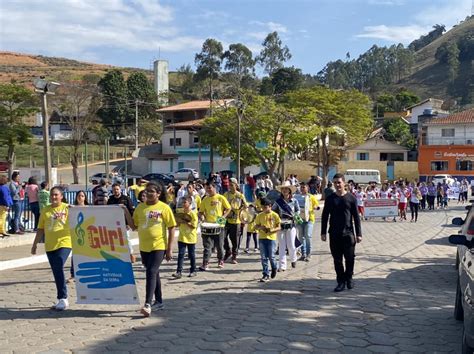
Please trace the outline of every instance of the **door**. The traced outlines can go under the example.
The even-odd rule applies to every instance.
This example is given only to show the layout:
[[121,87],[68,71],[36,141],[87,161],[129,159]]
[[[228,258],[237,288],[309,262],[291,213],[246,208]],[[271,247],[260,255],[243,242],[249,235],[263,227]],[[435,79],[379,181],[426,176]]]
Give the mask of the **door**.
[[210,162],[201,162],[201,173],[200,178],[205,179],[207,179],[209,175],[210,171]]
[[387,178],[390,182],[391,181],[395,179],[395,172],[394,163],[393,161],[389,161],[388,163],[387,161]]

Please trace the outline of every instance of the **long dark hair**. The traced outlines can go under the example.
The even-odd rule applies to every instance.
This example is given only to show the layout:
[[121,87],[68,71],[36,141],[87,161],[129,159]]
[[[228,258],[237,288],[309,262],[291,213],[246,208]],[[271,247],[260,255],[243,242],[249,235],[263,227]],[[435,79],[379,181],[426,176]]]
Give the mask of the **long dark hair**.
[[81,193],[83,193],[85,197],[84,201],[84,205],[89,205],[88,199],[87,197],[87,193],[83,190],[81,190],[76,193],[74,201],[74,205],[79,205],[77,199],[78,199],[78,195]]
[[160,201],[166,204],[167,203],[166,198],[166,190],[163,184],[159,182],[149,182],[148,184],[147,182],[146,188],[151,188],[155,190],[155,192],[159,193],[159,201]]

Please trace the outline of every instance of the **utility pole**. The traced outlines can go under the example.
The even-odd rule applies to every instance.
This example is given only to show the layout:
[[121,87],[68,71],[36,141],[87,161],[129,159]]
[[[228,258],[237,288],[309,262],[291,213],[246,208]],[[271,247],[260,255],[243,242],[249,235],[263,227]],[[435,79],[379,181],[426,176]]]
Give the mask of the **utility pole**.
[[50,150],[49,129],[49,117],[47,111],[47,100],[46,93],[44,92],[40,94],[41,98],[42,107],[43,125],[43,148],[45,175],[45,182],[51,187],[51,172],[52,166]]
[[241,172],[241,116],[242,110],[241,112],[241,107],[237,107],[237,114],[238,118],[237,127],[237,172],[237,179],[240,186]]
[[88,148],[87,141],[85,141],[85,190],[87,193],[88,185]]
[[41,104],[43,120],[43,148],[44,160],[45,176],[45,180],[51,188],[51,171],[52,167],[50,146],[49,137],[49,118],[47,110],[47,95],[54,95],[56,90],[61,84],[54,82],[49,82],[42,77],[39,78],[35,79],[33,83],[35,88],[35,92],[39,93],[41,97]]
[[138,136],[138,100],[135,100],[135,150],[139,149],[138,148],[139,143]]
[[109,140],[108,137],[105,141],[105,172],[108,180],[109,172]]

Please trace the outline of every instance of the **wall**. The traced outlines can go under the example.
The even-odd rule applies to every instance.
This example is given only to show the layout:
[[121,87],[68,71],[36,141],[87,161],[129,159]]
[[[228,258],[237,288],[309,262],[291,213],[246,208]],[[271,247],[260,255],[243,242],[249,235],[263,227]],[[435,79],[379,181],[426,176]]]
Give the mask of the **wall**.
[[[170,146],[170,139],[174,139],[174,133],[171,131],[167,131],[163,133],[161,138],[162,142],[162,153],[165,154],[175,154],[176,152],[173,147],[174,146]],[[188,131],[178,131],[177,129],[176,134],[176,138],[181,138],[181,144],[180,146],[176,146],[177,149],[185,149],[190,148],[190,132]]]
[[[337,167],[338,172],[344,173],[343,172],[349,169],[375,169],[380,171],[381,176],[381,180],[387,180],[387,162],[383,161],[340,161]],[[395,161],[394,164],[394,170],[395,178],[407,178],[408,180],[412,180],[419,177],[418,168],[418,161]]]
[[[293,174],[298,176],[298,181],[305,181],[309,179],[312,175],[316,175],[316,167],[314,166],[315,162],[311,161],[289,160],[285,160],[285,168],[286,174]],[[287,178],[284,175],[283,178]]]
[[[422,145],[419,149],[419,174],[425,176],[429,176],[437,174],[450,174],[456,176],[474,176],[474,171],[462,171],[456,170],[456,160],[463,159],[474,160],[474,146],[470,145]],[[431,161],[448,161],[448,170],[444,171],[431,171]]]
[[135,157],[135,155],[132,159],[132,172],[135,174],[142,175],[142,176],[147,174],[151,172],[150,169],[150,160],[144,157]]
[[[444,124],[442,125],[432,125],[427,126],[427,145],[449,145],[453,144],[458,145],[465,145],[467,140],[471,140],[471,142],[474,142],[474,125],[466,125],[454,124],[452,125]],[[455,133],[454,137],[442,137],[442,129],[455,129]]]

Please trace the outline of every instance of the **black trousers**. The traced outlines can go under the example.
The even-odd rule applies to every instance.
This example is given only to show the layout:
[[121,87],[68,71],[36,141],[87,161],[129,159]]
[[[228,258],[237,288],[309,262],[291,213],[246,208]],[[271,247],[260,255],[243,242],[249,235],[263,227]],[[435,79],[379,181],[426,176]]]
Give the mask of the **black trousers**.
[[[225,227],[225,236],[224,245],[225,253],[225,257],[232,255],[233,258],[236,258],[238,253],[239,242],[240,234],[240,224],[235,224],[227,223]],[[232,244],[232,248],[230,247],[230,243]],[[229,240],[230,238],[230,242],[229,244]]]
[[212,235],[202,234],[203,246],[204,250],[203,251],[203,262],[208,263],[210,259],[212,252],[212,248],[216,246],[217,252],[217,257],[219,261],[223,260],[224,256],[223,252],[224,248],[223,243],[224,245],[224,229],[217,235]]
[[154,295],[156,301],[161,303],[163,302],[162,297],[161,284],[159,270],[161,264],[164,258],[166,251],[164,250],[157,250],[149,252],[140,251],[141,255],[142,261],[146,268],[146,292],[145,303],[152,304],[153,296]]
[[[354,269],[355,255],[355,247],[356,243],[355,236],[351,234],[347,235],[330,235],[330,248],[332,256],[334,261],[334,265],[337,277],[338,284],[352,279]],[[345,261],[345,266],[344,268],[343,258]]]

